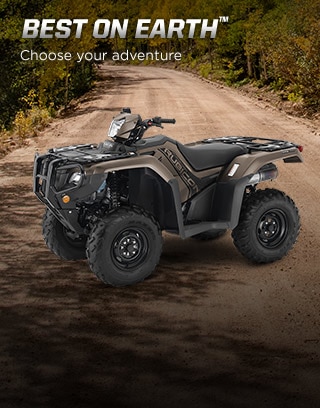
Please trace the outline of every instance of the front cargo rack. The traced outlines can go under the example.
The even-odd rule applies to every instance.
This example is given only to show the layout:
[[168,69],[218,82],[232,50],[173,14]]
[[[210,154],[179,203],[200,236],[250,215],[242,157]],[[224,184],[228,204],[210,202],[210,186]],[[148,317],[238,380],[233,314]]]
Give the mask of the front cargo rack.
[[287,141],[256,137],[242,137],[233,136],[229,137],[224,137],[204,139],[202,142],[204,143],[208,143],[221,142],[229,144],[237,144],[242,145],[251,150],[262,151],[266,151],[271,152],[290,148],[299,147],[295,144]]
[[57,148],[53,148],[48,150],[48,154],[54,157],[59,158],[62,160],[71,161],[78,163],[86,163],[90,162],[95,163],[103,161],[119,159],[133,155],[133,152],[127,152],[117,151],[105,152],[101,145],[91,144],[82,144],[80,145],[75,145]]

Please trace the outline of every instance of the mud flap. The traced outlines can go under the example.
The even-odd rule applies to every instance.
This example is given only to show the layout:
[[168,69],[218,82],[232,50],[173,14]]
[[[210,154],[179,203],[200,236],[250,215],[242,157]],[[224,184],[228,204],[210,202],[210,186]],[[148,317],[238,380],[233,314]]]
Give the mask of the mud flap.
[[212,205],[212,221],[204,221],[189,225],[184,225],[181,207],[180,195],[177,181],[173,179],[169,181],[173,193],[179,231],[179,235],[184,239],[211,229],[234,229],[238,223],[245,189],[251,176],[247,176],[241,179],[225,182],[217,183]]
[[221,182],[217,183],[216,189],[213,202],[213,211],[214,219],[221,222],[225,222],[228,224],[228,228],[232,229],[236,227],[238,223],[242,204],[244,195],[245,189],[249,182],[251,175],[250,175],[240,179],[231,180],[227,182]]

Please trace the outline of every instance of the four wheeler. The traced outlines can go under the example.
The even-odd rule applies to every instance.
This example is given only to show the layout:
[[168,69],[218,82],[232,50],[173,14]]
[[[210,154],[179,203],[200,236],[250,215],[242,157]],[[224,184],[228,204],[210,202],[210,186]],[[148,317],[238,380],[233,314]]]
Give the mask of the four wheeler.
[[34,163],[34,193],[47,206],[43,221],[43,235],[49,249],[64,260],[88,259],[91,270],[105,283],[117,286],[130,285],[142,281],[151,274],[158,264],[162,248],[162,230],[177,234],[182,238],[213,239],[231,229],[235,246],[250,261],[261,263],[273,262],[285,256],[295,243],[299,232],[300,224],[298,211],[292,199],[277,189],[256,189],[259,183],[277,178],[278,172],[274,162],[281,159],[286,163],[302,162],[302,146],[286,141],[252,137],[230,137],[210,138],[186,145],[161,134],[143,139],[144,132],[152,126],[160,127],[166,123],[174,124],[176,120],[157,117],[144,120],[137,114],[132,114],[129,108],[125,108],[113,120],[108,131],[111,139],[99,144],[86,144],[51,149],[44,155],[36,155]]

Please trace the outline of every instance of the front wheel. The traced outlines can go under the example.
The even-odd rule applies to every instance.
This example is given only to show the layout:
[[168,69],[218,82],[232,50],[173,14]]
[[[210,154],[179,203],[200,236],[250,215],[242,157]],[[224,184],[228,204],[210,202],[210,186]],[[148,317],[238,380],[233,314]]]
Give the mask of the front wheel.
[[122,286],[131,285],[142,281],[152,273],[158,263],[162,249],[162,238],[160,229],[158,224],[153,217],[142,210],[135,208],[133,209],[123,208],[114,212],[98,222],[93,228],[88,241],[87,250],[87,256],[91,270],[105,283],[115,286]]
[[60,258],[66,260],[78,260],[86,258],[86,244],[87,236],[83,235],[81,236],[77,236],[73,233],[64,227],[60,222],[53,214],[50,210],[46,209],[43,219],[43,236],[46,244],[49,249],[56,255]]
[[258,190],[250,195],[245,201],[241,210],[240,219],[237,227],[233,230],[232,235],[235,245],[242,255],[255,262],[262,263],[267,263],[279,260],[284,257],[293,246],[296,241],[300,228],[300,220],[298,210],[291,198],[286,195],[282,192],[274,189],[267,189],[265,190]]

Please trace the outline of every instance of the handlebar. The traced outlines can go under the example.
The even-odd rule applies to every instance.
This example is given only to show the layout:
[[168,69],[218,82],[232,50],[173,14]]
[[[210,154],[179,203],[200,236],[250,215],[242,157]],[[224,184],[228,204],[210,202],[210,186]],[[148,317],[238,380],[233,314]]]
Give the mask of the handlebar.
[[161,123],[168,123],[175,124],[176,122],[176,120],[174,119],[162,119],[161,117]]
[[137,132],[135,133],[133,141],[135,141],[140,140],[147,129],[153,126],[163,128],[162,125],[164,123],[173,124],[177,123],[175,119],[164,119],[160,117],[157,116],[150,119],[147,119],[139,123],[141,124],[137,127]]
[[150,120],[152,123],[153,124],[157,126],[158,124],[158,126],[162,124],[162,123],[166,123],[175,124],[176,122],[176,120],[174,119],[166,119],[159,117],[155,117]]
[[[138,114],[139,119],[134,127],[130,132],[130,135],[124,144],[131,145],[136,142],[142,138],[146,130],[151,127],[154,126],[162,128],[162,124],[175,124],[176,120],[173,118],[162,118],[158,116],[149,119],[141,120],[141,118]],[[131,114],[131,109],[129,108],[123,108],[121,112],[127,114]]]

